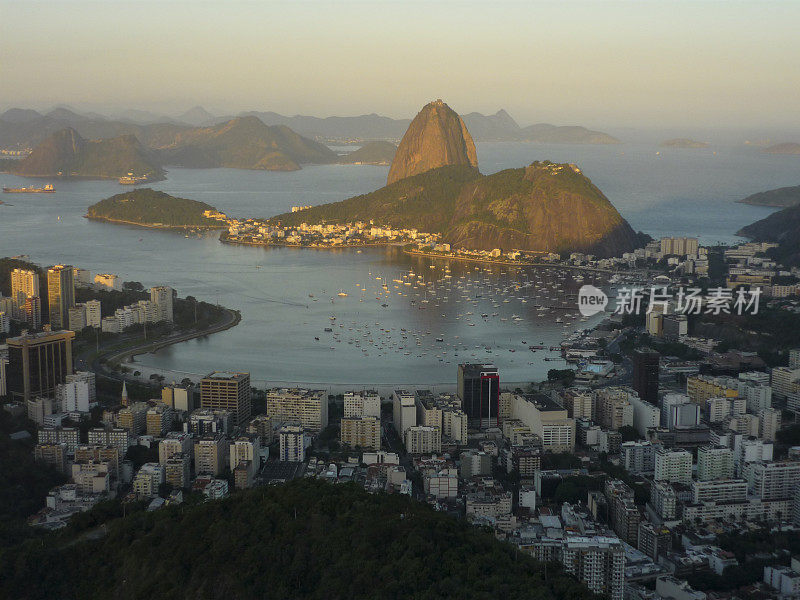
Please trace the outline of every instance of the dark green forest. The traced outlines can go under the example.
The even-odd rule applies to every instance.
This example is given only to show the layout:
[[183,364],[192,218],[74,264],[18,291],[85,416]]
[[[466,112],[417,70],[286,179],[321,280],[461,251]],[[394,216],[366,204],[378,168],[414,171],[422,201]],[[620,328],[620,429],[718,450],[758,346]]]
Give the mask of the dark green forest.
[[130,599],[135,598],[179,599],[231,598],[388,599],[543,599],[581,600],[595,597],[583,586],[551,563],[546,567],[495,538],[488,532],[434,511],[430,507],[400,495],[371,495],[355,484],[334,485],[313,480],[297,480],[285,485],[242,491],[222,501],[169,507],[155,512],[142,511],[109,521],[104,538],[74,543],[74,531],[25,542],[0,553],[0,595],[27,599],[42,598]]

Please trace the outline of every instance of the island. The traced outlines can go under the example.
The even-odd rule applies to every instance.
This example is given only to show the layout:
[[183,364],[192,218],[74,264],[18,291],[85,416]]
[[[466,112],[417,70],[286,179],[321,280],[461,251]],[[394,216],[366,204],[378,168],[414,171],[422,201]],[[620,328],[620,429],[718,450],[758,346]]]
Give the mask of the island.
[[394,158],[397,148],[393,143],[386,141],[371,141],[366,143],[358,149],[340,157],[338,163],[342,164],[389,166]]
[[665,140],[659,145],[662,147],[688,149],[701,149],[710,147],[708,143],[687,138],[675,138],[673,139]]
[[85,140],[75,129],[68,127],[54,133],[33,149],[31,154],[10,166],[9,173],[29,177],[65,177],[89,179],[117,179],[127,176],[140,176],[152,181],[165,179],[165,172],[152,151],[144,147],[134,135],[127,134],[116,137],[97,140]]
[[800,155],[800,143],[782,143],[770,146],[764,149],[763,152],[771,154],[779,154]]
[[89,219],[131,225],[154,228],[183,230],[187,229],[208,230],[225,229],[227,217],[215,208],[203,202],[172,196],[166,193],[148,188],[140,188],[107,198],[89,207],[85,217]]
[[784,208],[800,204],[800,186],[789,186],[766,191],[753,194],[736,202],[740,203],[761,206]]

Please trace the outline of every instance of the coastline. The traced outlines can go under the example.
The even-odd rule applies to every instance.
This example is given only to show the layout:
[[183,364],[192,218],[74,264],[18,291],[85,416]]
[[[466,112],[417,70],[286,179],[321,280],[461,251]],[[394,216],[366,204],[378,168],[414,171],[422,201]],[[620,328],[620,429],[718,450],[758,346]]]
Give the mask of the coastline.
[[150,229],[181,231],[196,229],[207,231],[224,230],[224,226],[215,227],[206,225],[194,225],[176,226],[152,223],[144,223],[111,218],[107,217],[91,216],[87,214],[83,217],[90,220],[115,224],[128,225]]
[[119,350],[110,349],[107,353],[101,352],[92,359],[92,370],[103,372],[107,376],[113,374],[124,379],[127,374],[116,372],[115,368],[121,366],[138,355],[152,353],[166,347],[233,328],[241,322],[241,312],[234,309],[224,308],[227,316],[223,321],[204,330],[193,330],[172,335],[168,337],[151,341],[143,341],[130,347]]
[[513,261],[500,259],[486,258],[444,254],[414,250],[404,249],[403,252],[409,255],[414,255],[443,260],[456,260],[475,263],[495,264],[505,266],[529,267],[557,269],[566,269],[607,274],[614,274],[615,271],[590,267],[586,267],[571,265],[553,264],[525,261]]

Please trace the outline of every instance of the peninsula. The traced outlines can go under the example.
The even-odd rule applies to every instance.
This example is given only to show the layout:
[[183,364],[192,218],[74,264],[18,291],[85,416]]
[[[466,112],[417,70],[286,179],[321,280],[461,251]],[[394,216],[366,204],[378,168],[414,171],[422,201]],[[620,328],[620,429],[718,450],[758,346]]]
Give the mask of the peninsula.
[[737,201],[740,203],[761,206],[774,207],[783,208],[800,204],[800,186],[789,186],[757,193]]
[[709,143],[686,138],[676,138],[663,141],[660,145],[662,147],[689,149],[698,149],[709,148]]
[[483,176],[478,170],[474,143],[462,119],[440,99],[425,106],[411,123],[396,152],[386,186],[373,192],[342,201],[275,216],[268,223],[280,237],[302,235],[303,227],[319,227],[320,234],[333,226],[364,230],[363,225],[424,233],[454,248],[488,251],[497,249],[544,252],[588,252],[602,257],[618,255],[637,247],[638,236],[602,193],[575,165],[538,161],[526,167]]

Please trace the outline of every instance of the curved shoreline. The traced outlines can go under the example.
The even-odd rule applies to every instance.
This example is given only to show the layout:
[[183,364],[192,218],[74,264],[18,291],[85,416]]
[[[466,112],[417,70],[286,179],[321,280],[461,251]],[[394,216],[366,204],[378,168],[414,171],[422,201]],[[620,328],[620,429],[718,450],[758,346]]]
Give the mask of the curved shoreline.
[[454,255],[447,255],[414,250],[403,249],[403,253],[410,255],[414,255],[443,260],[457,260],[467,262],[493,264],[512,267],[528,267],[558,269],[565,269],[608,274],[614,274],[615,271],[590,267],[585,267],[573,265],[553,264],[502,260]]
[[99,364],[102,359],[108,367],[118,366],[126,360],[142,354],[150,354],[166,347],[233,328],[241,322],[241,313],[237,310],[224,308],[227,314],[227,319],[220,323],[203,330],[195,330],[170,336],[162,339],[145,342],[105,356],[101,354],[95,358],[95,363]]
[[206,225],[185,225],[181,226],[150,223],[144,223],[104,217],[92,216],[87,214],[83,217],[89,220],[117,224],[127,225],[144,228],[151,229],[182,231],[194,229],[198,229],[206,231],[224,230],[225,226],[214,227]]

